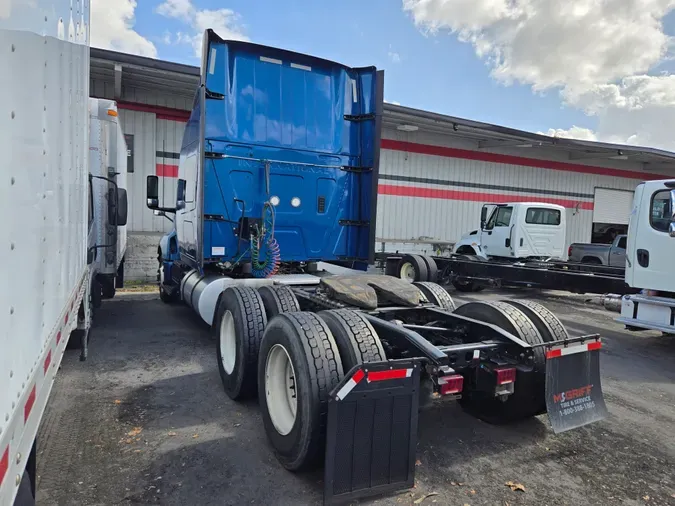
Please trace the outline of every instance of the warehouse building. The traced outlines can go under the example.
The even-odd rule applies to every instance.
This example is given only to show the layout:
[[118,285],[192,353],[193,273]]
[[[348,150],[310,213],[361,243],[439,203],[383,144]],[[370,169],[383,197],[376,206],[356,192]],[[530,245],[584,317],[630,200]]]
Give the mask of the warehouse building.
[[[567,242],[607,242],[614,234],[626,232],[635,186],[642,180],[675,177],[675,154],[661,150],[549,137],[489,124],[385,103],[378,189],[377,236],[378,249],[389,251],[436,251],[445,248],[479,225],[481,204],[526,201],[558,203],[567,209]],[[161,176],[160,195],[165,206],[174,205],[179,152],[184,125],[188,118],[199,77],[199,68],[92,48],[90,95],[117,100],[129,152],[130,218],[130,250],[126,273],[133,278],[153,277],[156,271],[157,238],[173,226],[166,218],[156,216],[145,207],[145,178],[152,173]]]

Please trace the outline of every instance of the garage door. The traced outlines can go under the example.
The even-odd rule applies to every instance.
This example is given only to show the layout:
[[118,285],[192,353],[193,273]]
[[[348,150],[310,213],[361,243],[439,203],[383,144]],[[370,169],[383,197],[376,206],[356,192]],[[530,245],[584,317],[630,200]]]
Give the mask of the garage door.
[[614,190],[610,189],[596,188],[594,202],[593,223],[628,224],[629,218],[631,212],[634,193],[633,191]]

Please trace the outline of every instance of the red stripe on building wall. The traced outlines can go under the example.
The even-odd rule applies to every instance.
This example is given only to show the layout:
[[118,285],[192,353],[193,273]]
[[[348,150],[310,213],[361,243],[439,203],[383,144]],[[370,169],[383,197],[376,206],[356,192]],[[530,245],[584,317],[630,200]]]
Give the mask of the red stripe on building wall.
[[121,101],[117,101],[117,105],[119,109],[150,113],[156,115],[158,119],[162,119],[181,122],[187,122],[190,116],[191,112],[186,110],[146,104],[142,104],[133,102]]
[[170,177],[174,178],[178,177],[178,165],[164,164],[156,164],[156,176]]
[[481,161],[495,163],[499,163],[562,171],[644,180],[673,178],[671,176],[633,171],[622,170],[563,162],[530,158],[463,149],[438,146],[386,139],[382,139],[380,146],[384,149],[446,157]]
[[406,186],[383,184],[378,184],[378,195],[388,195],[427,198],[488,203],[529,202],[539,202],[555,204],[570,208],[575,208],[578,204],[580,209],[587,210],[592,210],[594,206],[593,202],[545,197],[530,196],[519,194],[501,194],[478,192],[472,192],[432,188],[424,188],[412,186]]

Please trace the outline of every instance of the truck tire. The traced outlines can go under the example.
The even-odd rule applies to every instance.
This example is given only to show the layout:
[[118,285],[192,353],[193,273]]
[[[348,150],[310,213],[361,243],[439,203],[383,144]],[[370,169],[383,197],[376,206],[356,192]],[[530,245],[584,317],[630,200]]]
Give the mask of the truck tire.
[[429,302],[443,309],[454,311],[456,307],[453,300],[447,291],[438,284],[430,282],[415,282],[414,284],[424,295]]
[[255,396],[257,392],[257,377],[256,370],[258,362],[258,353],[260,344],[267,321],[261,297],[257,291],[249,287],[229,287],[221,295],[216,311],[212,328],[217,340],[217,354],[218,368],[225,392],[232,400],[241,400]]
[[376,332],[368,320],[359,312],[346,309],[320,311],[318,315],[329,327],[339,351],[345,373],[350,371],[355,366],[369,362],[386,361],[384,349]]
[[281,313],[294,312],[300,311],[300,305],[295,295],[290,287],[283,285],[273,285],[269,286],[263,286],[258,289],[260,295],[263,302],[268,322],[275,316]]
[[398,265],[398,278],[411,282],[418,281],[426,281],[428,277],[428,272],[426,264],[422,257],[418,255],[404,255]]
[[530,320],[535,326],[539,332],[544,342],[549,342],[568,339],[569,335],[561,321],[549,310],[543,305],[533,301],[525,300],[513,300],[509,299],[503,301],[521,310]]
[[432,257],[428,256],[421,256],[426,265],[428,274],[426,280],[430,282],[436,283],[438,279],[438,269],[437,265],[435,261]]
[[295,471],[310,468],[321,463],[324,455],[329,393],[340,381],[343,376],[343,368],[337,345],[327,324],[315,314],[307,312],[281,313],[271,321],[265,332],[262,340],[258,362],[258,395],[266,435],[280,463],[288,470]]
[[[482,420],[492,424],[506,424],[538,415],[546,412],[545,395],[545,356],[543,348],[536,348],[534,352],[534,371],[527,373],[518,372],[514,392],[506,401],[501,401],[488,393],[471,389],[463,394],[460,403],[465,410]],[[544,342],[536,327],[521,310],[504,302],[471,302],[457,308],[455,313],[498,326],[529,344],[539,344]]]

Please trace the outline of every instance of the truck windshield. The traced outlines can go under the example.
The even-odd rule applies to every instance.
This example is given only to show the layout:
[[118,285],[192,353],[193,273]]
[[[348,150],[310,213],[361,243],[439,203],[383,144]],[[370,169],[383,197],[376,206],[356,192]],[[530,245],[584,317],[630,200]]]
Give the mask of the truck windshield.
[[527,208],[525,221],[527,224],[550,225],[558,226],[561,222],[561,213],[558,209],[542,208]]

